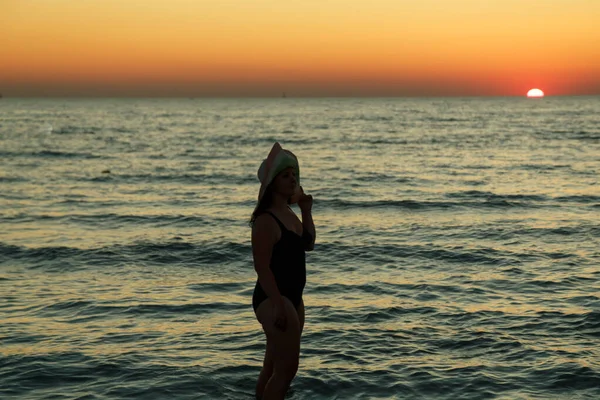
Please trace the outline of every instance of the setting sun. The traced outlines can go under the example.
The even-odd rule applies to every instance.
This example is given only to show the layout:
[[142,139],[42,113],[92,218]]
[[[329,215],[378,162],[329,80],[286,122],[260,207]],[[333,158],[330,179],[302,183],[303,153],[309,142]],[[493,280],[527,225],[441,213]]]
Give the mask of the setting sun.
[[279,97],[284,91],[291,97],[521,96],[528,87],[542,87],[551,95],[600,95],[600,31],[597,27],[600,5],[598,0],[493,1],[455,0],[450,1],[342,0],[288,2],[275,0],[231,1],[149,0],[142,2],[115,0],[0,0],[0,51],[0,92],[6,97],[66,96],[137,97]]
[[527,96],[527,97],[532,98],[539,98],[544,97],[544,93],[542,90],[538,89],[532,89],[528,91]]

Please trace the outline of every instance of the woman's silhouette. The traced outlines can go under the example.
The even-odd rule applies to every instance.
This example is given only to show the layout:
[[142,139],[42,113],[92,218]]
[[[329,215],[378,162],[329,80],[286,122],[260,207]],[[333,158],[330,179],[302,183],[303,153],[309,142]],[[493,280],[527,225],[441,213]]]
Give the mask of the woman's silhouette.
[[[316,235],[312,215],[312,196],[304,194],[300,182],[299,166],[296,156],[275,143],[270,152],[259,168],[258,175],[261,185],[258,198],[258,203],[251,217],[254,267],[258,276],[252,300],[254,311],[266,335],[266,349],[263,366],[259,376],[256,388],[256,398],[264,400],[283,399],[298,369],[301,335],[304,323],[304,306],[302,295],[306,280],[305,252],[313,249]],[[302,222],[289,206],[296,202],[301,210]]]

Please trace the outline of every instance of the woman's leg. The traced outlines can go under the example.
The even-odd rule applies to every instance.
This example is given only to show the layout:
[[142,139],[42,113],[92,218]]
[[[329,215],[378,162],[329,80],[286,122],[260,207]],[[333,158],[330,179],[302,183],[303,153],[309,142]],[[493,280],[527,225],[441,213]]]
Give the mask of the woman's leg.
[[[273,373],[274,367],[273,369],[274,364],[272,355],[273,351],[272,346],[267,339],[265,355],[263,362],[263,366],[259,375],[258,381],[256,387],[256,398],[260,400],[262,398],[264,391],[266,385]],[[300,329],[300,333],[301,335],[303,330],[305,319],[305,311],[303,299],[296,310],[297,311]]]
[[284,297],[284,302],[287,321],[286,331],[281,331],[274,326],[275,318],[272,302],[269,298],[262,302],[256,311],[257,318],[262,325],[267,337],[267,351],[271,350],[269,355],[273,363],[273,373],[265,385],[262,400],[279,400],[283,399],[296,373],[298,368],[300,344],[300,326],[298,313],[289,299]]
[[260,400],[263,396],[264,390],[267,383],[273,373],[273,366],[274,366],[272,353],[273,353],[272,346],[267,338],[266,344],[265,355],[262,368],[260,373],[256,387],[256,398]]
[[301,301],[297,309],[298,318],[299,320],[300,329],[300,333],[301,335],[303,330],[305,319],[305,313],[304,302],[302,298]]

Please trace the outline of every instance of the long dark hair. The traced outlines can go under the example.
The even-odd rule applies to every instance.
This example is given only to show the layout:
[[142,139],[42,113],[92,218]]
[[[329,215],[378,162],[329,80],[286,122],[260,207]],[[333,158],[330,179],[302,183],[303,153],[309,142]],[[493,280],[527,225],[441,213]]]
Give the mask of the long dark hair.
[[270,184],[266,189],[264,194],[260,202],[252,214],[250,219],[249,224],[252,227],[258,216],[262,214],[271,207],[273,195],[272,194],[272,185]]

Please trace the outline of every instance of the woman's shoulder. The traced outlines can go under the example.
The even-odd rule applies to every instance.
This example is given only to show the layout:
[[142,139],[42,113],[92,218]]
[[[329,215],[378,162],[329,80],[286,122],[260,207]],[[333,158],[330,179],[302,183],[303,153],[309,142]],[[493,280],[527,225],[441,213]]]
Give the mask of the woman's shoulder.
[[279,227],[277,223],[273,217],[267,213],[262,213],[257,216],[252,228],[252,237],[256,239],[266,240],[274,244],[277,240],[278,241],[282,234]]
[[273,216],[269,211],[265,211],[258,215],[255,220],[253,227],[260,230],[278,228],[277,222]]

